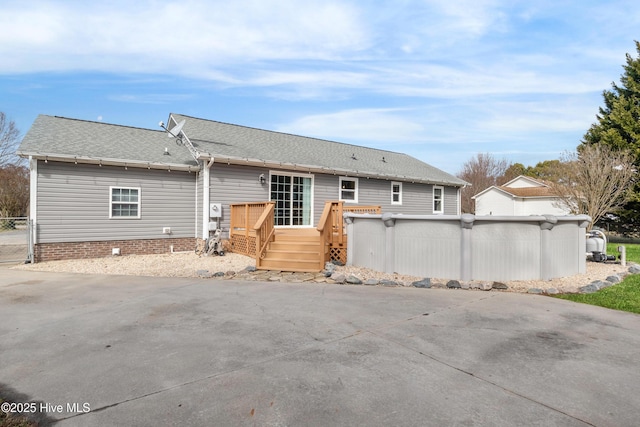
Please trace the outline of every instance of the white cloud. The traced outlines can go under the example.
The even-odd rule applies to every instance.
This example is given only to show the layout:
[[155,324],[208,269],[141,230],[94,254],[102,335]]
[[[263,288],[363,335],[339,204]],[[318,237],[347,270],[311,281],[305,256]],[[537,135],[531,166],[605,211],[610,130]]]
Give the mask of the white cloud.
[[392,143],[414,141],[419,138],[424,129],[421,124],[409,119],[397,109],[355,109],[326,114],[321,114],[306,116],[289,123],[278,126],[277,131],[342,141],[358,141],[365,142],[369,145],[376,145],[376,143]]
[[123,72],[159,72],[183,74],[198,74],[231,63],[247,63],[258,60],[291,59],[335,59],[365,48],[368,42],[355,8],[340,2],[313,0],[302,3],[292,0],[285,0],[274,2],[250,0],[228,2],[216,1],[187,0],[182,2],[128,1],[110,2],[105,4],[92,2],[12,2],[5,6],[0,21],[0,51],[4,57],[3,72],[8,73],[66,70],[95,70]]

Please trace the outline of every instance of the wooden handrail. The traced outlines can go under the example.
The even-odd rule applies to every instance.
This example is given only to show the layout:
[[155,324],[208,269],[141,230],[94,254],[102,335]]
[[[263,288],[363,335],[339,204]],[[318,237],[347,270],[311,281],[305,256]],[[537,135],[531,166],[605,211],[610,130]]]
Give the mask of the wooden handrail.
[[332,203],[336,203],[335,202],[327,201],[325,204],[324,208],[318,223],[317,230],[322,233],[324,229],[326,226],[326,224],[331,212]]
[[256,260],[259,265],[259,260],[264,257],[267,246],[272,241],[275,230],[274,223],[274,212],[275,202],[269,202],[259,218],[254,225],[253,228],[256,234]]
[[345,211],[354,213],[363,214],[369,213],[374,214],[381,214],[381,207],[372,205],[345,205],[343,201],[326,201],[325,205],[317,227],[317,229],[320,233],[321,244],[324,249],[321,255],[321,266],[325,262],[329,260],[329,252],[332,247],[344,247],[346,241],[346,237],[344,229],[344,219],[343,215]]
[[350,206],[348,205],[343,207],[343,210],[348,212],[360,214],[381,214],[381,206],[377,205],[360,205]]

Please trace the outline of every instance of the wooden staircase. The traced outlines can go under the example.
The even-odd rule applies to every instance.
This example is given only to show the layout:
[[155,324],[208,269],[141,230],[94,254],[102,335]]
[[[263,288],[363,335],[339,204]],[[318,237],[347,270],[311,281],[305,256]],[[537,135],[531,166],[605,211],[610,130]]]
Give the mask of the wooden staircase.
[[318,272],[322,270],[326,261],[333,259],[346,261],[346,238],[343,220],[343,212],[347,211],[360,214],[379,214],[381,210],[380,206],[345,206],[343,201],[326,201],[322,214],[315,228],[275,228],[274,223],[274,202],[255,202],[231,204],[231,215],[229,235],[234,252],[241,253],[255,258],[257,269],[303,272]]
[[322,250],[319,231],[315,228],[291,228],[289,229],[276,229],[272,241],[268,244],[264,255],[257,264],[257,268],[268,270],[295,271],[300,272],[318,272],[325,266],[320,263],[321,250]]

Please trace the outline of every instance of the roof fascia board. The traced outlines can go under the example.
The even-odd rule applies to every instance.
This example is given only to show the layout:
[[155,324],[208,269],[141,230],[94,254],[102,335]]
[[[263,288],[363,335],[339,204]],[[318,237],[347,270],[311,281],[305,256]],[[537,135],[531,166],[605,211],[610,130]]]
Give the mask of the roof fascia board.
[[434,180],[425,180],[404,176],[400,176],[389,174],[378,174],[370,172],[349,170],[336,168],[328,168],[310,165],[286,163],[287,162],[278,162],[247,158],[227,156],[215,156],[215,162],[228,164],[253,166],[292,170],[300,172],[328,174],[346,176],[401,181],[405,182],[440,185],[454,187],[462,187],[462,185],[448,182],[441,182]]
[[523,175],[520,175],[506,183],[501,186],[503,186],[507,187],[512,183],[522,178],[540,186],[548,187],[548,185],[547,185],[542,182],[538,181],[534,178]]
[[516,196],[509,192],[504,190],[499,187],[495,186],[491,186],[477,194],[473,196],[472,195],[472,199],[475,199],[480,196],[488,192],[493,189],[494,189],[511,197],[512,198],[516,197]]
[[98,158],[82,156],[71,156],[53,153],[51,154],[20,152],[16,152],[21,157],[31,157],[38,160],[55,161],[69,163],[91,164],[109,166],[117,166],[139,168],[168,170],[185,171],[195,172],[200,170],[200,165],[191,165],[151,162],[105,158]]

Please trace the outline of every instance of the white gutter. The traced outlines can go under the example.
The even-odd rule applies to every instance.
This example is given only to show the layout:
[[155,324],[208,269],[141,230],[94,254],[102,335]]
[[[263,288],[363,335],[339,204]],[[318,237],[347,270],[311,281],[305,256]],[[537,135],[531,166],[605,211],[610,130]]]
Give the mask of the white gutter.
[[238,165],[249,165],[267,168],[292,170],[296,172],[305,173],[313,173],[330,174],[343,176],[392,180],[407,182],[448,186],[461,187],[465,184],[434,180],[430,180],[402,175],[386,174],[356,170],[350,170],[338,168],[333,168],[284,162],[280,162],[256,159],[230,156],[219,156],[215,159],[217,163],[222,163]]
[[212,156],[208,161],[203,158],[203,167],[202,171],[203,187],[203,195],[202,218],[202,239],[207,239],[209,236],[209,231],[208,226],[210,217],[209,216],[210,192],[210,169],[214,162],[214,158]]
[[156,169],[182,171],[188,171],[192,172],[198,170],[200,166],[194,165],[177,164],[169,163],[150,162],[135,160],[128,160],[108,158],[98,158],[83,156],[72,156],[64,154],[46,154],[38,153],[18,152],[17,154],[23,157],[27,156],[31,159],[50,161],[71,162],[79,164],[90,164],[108,166],[120,166],[137,168]]
[[198,232],[197,229],[198,223],[197,219],[198,213],[197,214],[198,193],[198,185],[199,173],[197,170],[195,173],[195,189],[194,220],[194,236],[197,240],[198,236]]

